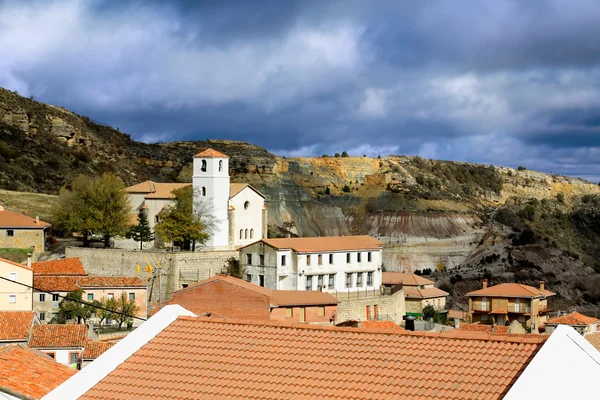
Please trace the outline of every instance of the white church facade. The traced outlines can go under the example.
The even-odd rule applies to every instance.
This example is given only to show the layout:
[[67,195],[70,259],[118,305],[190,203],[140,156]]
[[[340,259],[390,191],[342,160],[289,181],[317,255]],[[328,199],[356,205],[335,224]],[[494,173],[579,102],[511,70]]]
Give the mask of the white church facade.
[[[194,212],[207,211],[212,217],[212,232],[209,239],[204,246],[212,249],[234,249],[267,237],[267,209],[265,205],[265,196],[247,183],[230,183],[229,168],[229,157],[224,154],[213,149],[208,149],[194,156],[192,184],[194,199]],[[132,223],[135,223],[135,218],[140,208],[146,208],[152,230],[160,219],[160,212],[174,203],[175,196],[172,191],[191,186],[185,183],[157,183],[150,181],[146,181],[139,184],[126,188],[132,209]]]

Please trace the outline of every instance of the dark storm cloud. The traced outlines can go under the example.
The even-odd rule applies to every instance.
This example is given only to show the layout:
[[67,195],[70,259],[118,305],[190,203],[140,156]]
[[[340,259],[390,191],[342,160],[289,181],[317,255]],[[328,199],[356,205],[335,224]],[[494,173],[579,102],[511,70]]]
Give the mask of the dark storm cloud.
[[443,1],[325,1],[175,1],[61,1],[0,2],[0,85],[46,102],[62,106],[121,129],[144,141],[222,138],[249,141],[285,155],[315,155],[345,150],[358,154],[420,154],[424,156],[515,166],[526,163],[528,168],[593,177],[600,176],[600,66],[600,9],[595,1],[501,2]]

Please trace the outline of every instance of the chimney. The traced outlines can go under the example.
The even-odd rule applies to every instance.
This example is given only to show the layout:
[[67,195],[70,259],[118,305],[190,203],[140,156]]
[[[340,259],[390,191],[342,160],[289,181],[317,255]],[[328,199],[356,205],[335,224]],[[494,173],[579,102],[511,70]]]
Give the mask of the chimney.
[[39,216],[36,215],[35,219],[35,223],[38,224],[39,224]]
[[544,281],[540,281],[539,286],[540,290],[543,291],[545,290],[545,286]]
[[33,254],[29,253],[27,255],[27,264],[26,264],[28,268],[31,268],[32,264],[32,255]]
[[409,331],[415,331],[415,322],[416,316],[406,315],[402,318],[405,320],[405,329]]
[[460,320],[459,318],[455,318],[454,321],[454,327],[455,329],[459,329],[460,327]]
[[488,279],[483,279],[483,287],[484,289],[488,287]]

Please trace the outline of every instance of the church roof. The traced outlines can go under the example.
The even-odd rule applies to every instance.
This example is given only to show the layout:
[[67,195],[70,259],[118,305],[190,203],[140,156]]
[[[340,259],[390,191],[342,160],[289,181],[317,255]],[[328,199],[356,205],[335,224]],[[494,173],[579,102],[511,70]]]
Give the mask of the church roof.
[[247,187],[248,187],[254,191],[262,197],[265,198],[265,196],[260,192],[256,189],[247,183],[230,183],[230,195],[229,197],[230,199],[234,197]]
[[195,155],[194,157],[211,158],[228,158],[230,157],[218,151],[211,148],[209,148]]
[[132,186],[126,188],[125,191],[129,193],[143,193],[147,194],[144,198],[153,199],[169,199],[176,198],[172,191],[186,187],[192,185],[189,183],[158,183],[148,180]]

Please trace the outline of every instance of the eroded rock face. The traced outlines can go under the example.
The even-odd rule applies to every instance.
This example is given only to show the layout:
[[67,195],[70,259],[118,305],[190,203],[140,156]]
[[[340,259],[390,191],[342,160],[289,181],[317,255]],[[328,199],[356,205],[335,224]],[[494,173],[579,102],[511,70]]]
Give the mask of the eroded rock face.
[[0,121],[6,124],[14,127],[25,134],[29,134],[29,118],[26,111],[24,109],[16,108],[5,108],[0,110]]
[[62,118],[54,116],[47,116],[48,119],[51,124],[50,129],[50,133],[58,137],[58,139],[72,145],[74,141],[76,134],[77,133],[75,127],[63,120]]

